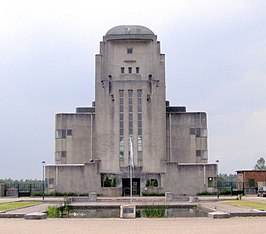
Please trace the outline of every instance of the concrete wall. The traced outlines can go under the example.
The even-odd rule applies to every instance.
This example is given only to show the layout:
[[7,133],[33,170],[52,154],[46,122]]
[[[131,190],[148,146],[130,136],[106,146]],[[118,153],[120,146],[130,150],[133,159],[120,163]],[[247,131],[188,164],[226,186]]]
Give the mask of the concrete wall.
[[[94,115],[93,113],[89,114],[78,114],[72,113],[74,114],[56,114],[56,130],[72,130],[72,135],[64,138],[57,138],[55,142],[55,164],[67,164],[82,163],[86,163],[93,159],[93,137]],[[66,155],[61,155],[59,152],[66,151]]]
[[[178,113],[167,113],[167,147],[168,160],[169,162],[192,163],[207,163],[208,158],[207,137],[207,117],[206,113],[198,112],[193,113],[189,112],[182,112]],[[201,136],[193,134],[192,135],[190,129],[200,129]],[[202,155],[197,155],[197,151],[201,151]]]
[[84,193],[95,192],[99,191],[100,185],[101,185],[100,180],[100,175],[98,171],[99,166],[97,162],[91,162],[83,165],[82,164],[70,165],[72,164],[66,165],[47,165],[45,168],[45,177],[47,181],[47,192],[67,192]]
[[166,163],[166,172],[163,177],[162,182],[165,192],[171,192],[177,195],[191,195],[206,191],[208,190],[208,178],[211,177],[216,181],[217,173],[217,164],[184,164],[170,163]]

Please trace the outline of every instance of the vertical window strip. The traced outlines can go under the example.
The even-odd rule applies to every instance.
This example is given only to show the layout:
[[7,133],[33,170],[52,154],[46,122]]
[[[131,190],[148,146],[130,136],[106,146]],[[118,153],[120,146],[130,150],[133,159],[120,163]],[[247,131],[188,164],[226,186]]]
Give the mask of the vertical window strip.
[[142,160],[142,90],[138,90],[137,93],[138,112],[138,159],[141,160]]
[[119,90],[119,121],[120,121],[119,128],[119,144],[120,158],[123,159],[124,157],[124,90]]
[[133,90],[128,90],[128,99],[129,115],[129,137],[133,137]]

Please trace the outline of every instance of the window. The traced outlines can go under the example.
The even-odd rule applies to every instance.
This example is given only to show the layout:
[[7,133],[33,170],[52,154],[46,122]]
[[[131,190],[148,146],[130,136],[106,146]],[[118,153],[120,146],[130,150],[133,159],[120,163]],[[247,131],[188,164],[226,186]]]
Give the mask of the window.
[[72,136],[72,129],[58,129],[60,130],[56,130],[55,135],[56,139],[65,138],[67,137],[65,136]]
[[254,188],[255,186],[255,179],[249,179],[248,181],[249,185],[249,188]]
[[128,117],[129,115],[129,136],[133,136],[133,90],[128,90],[128,101],[129,113]]
[[56,136],[57,140],[59,138],[66,138],[66,130],[64,129],[59,129],[61,130],[56,130]]
[[215,187],[213,186],[214,184],[213,180],[214,181],[213,177],[208,177],[208,188]]
[[139,67],[136,67],[136,73],[139,73],[140,69]]
[[67,129],[67,136],[72,136],[72,129]]
[[119,129],[119,146],[120,156],[119,156],[122,160],[124,157],[124,90],[119,90],[119,106],[120,104],[119,112],[120,110],[119,117],[119,122],[120,120]]
[[131,75],[132,71],[132,67],[128,67],[128,73],[130,73]]
[[123,67],[121,67],[121,73],[124,73],[125,72],[125,68]]
[[133,48],[127,48],[127,54],[133,54]]
[[203,159],[207,159],[208,157],[208,151],[206,150],[196,150],[196,157],[201,157]]
[[190,135],[195,135],[197,137],[207,137],[207,129],[201,128],[190,128]]
[[60,161],[62,159],[60,158],[65,158],[67,154],[67,152],[65,151],[56,151],[55,153],[55,157],[56,161]]
[[142,90],[137,90],[137,96],[138,112],[138,159],[141,160],[142,160]]
[[54,184],[55,180],[54,178],[49,178],[48,183],[50,184]]

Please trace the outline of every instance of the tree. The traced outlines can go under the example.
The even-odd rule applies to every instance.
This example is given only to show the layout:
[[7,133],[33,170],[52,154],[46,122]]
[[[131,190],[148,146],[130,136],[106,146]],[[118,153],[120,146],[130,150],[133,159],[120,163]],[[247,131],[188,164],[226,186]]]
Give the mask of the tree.
[[263,157],[262,157],[258,159],[256,165],[254,167],[255,170],[266,170],[266,168],[265,161]]

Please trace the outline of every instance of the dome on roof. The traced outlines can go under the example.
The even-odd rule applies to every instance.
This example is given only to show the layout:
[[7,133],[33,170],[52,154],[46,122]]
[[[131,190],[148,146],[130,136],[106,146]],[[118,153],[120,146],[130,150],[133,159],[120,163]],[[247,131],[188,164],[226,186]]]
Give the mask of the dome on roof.
[[151,30],[146,27],[138,25],[121,25],[111,28],[106,34],[106,36],[111,35],[154,35],[154,34]]

